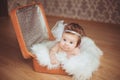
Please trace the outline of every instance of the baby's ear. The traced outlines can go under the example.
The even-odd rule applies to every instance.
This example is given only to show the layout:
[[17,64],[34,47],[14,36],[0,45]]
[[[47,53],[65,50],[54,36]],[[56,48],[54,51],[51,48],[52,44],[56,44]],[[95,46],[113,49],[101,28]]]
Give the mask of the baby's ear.
[[80,44],[78,44],[78,48],[80,48]]

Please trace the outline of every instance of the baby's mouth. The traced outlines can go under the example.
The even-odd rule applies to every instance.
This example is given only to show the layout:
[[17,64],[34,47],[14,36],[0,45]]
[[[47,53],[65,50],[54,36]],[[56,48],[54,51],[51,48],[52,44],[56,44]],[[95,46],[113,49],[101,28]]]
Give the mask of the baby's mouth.
[[70,49],[67,47],[63,47],[63,48],[65,51]]

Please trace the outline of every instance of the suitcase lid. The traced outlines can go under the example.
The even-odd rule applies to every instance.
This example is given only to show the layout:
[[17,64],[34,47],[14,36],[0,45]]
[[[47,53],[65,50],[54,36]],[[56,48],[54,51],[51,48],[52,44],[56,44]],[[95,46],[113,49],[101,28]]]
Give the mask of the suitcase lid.
[[12,10],[10,14],[13,25],[17,36],[18,42],[20,46],[20,48],[22,52],[23,57],[26,58],[30,58],[31,56],[34,57],[34,56],[31,51],[31,49],[30,49],[33,44],[39,43],[44,40],[53,40],[54,38],[50,30],[47,20],[45,16],[45,13],[41,4],[39,3],[35,3],[33,4],[32,4],[25,6],[17,8],[13,10]]

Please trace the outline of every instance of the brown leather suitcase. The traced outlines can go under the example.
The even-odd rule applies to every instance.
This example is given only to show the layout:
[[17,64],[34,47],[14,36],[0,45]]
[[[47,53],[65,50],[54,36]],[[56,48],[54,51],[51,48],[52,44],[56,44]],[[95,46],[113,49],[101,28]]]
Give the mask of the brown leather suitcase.
[[58,74],[66,75],[66,72],[60,68],[59,69],[55,69],[49,70],[47,68],[40,65],[38,63],[35,57],[32,53],[30,49],[30,47],[34,44],[42,42],[44,40],[54,40],[54,36],[52,34],[47,21],[43,7],[41,4],[42,3],[31,3],[33,4],[29,4],[25,6],[20,7],[13,9],[10,13],[11,20],[13,24],[14,29],[16,33],[17,38],[22,54],[25,59],[32,58],[33,62],[33,66],[35,71],[43,73]]

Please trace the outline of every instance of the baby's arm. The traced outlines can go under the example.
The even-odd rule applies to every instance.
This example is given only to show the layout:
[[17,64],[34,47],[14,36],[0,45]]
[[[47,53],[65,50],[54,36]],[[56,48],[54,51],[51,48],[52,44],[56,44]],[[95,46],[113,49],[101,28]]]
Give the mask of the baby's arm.
[[58,51],[59,47],[58,42],[55,46],[50,49],[50,60],[52,64],[56,64],[59,63],[55,55]]

